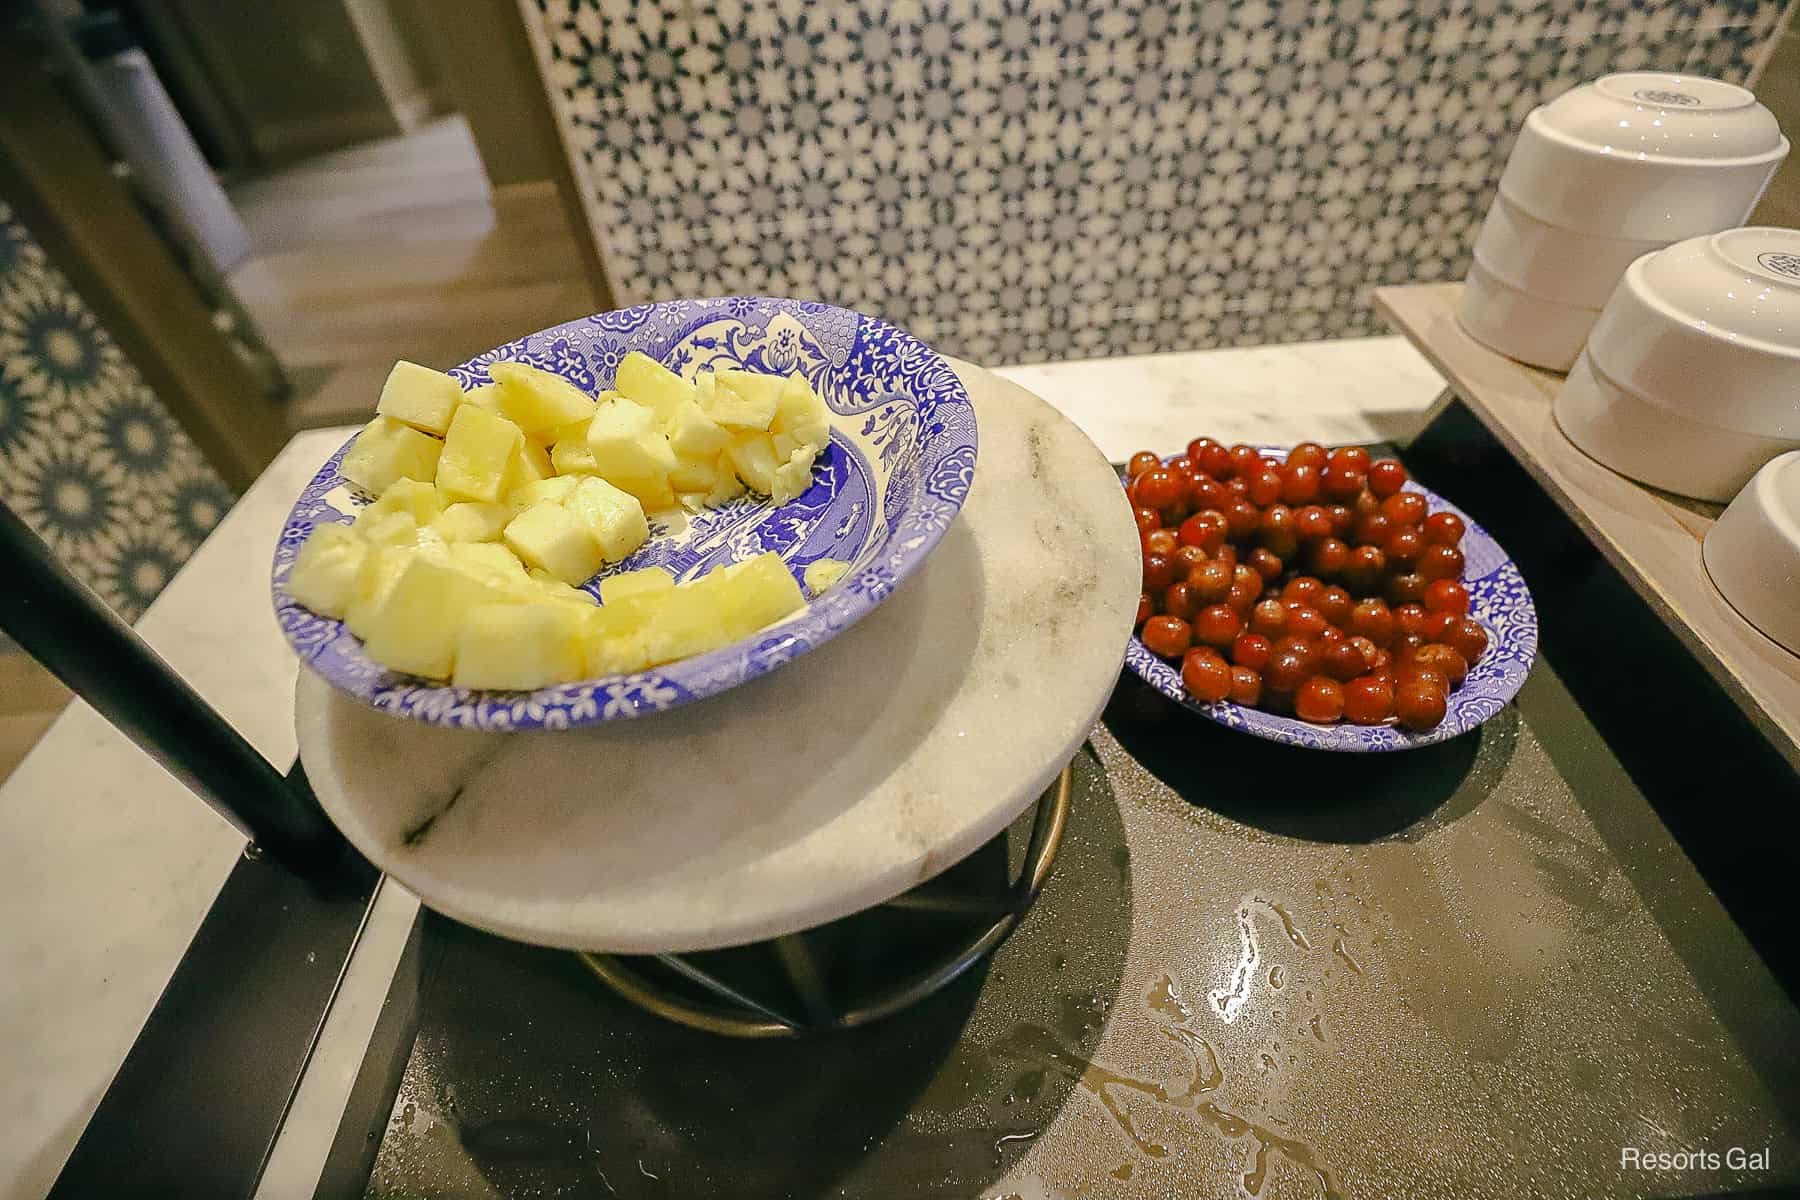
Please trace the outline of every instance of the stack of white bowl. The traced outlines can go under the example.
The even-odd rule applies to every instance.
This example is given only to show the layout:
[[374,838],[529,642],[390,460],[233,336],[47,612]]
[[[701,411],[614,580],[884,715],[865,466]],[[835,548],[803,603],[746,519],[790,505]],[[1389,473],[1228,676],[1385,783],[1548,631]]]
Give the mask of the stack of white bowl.
[[1800,447],[1800,231],[1751,227],[1690,239],[1643,257],[1630,266],[1606,306],[1554,404],[1556,420],[1574,444],[1608,466],[1639,481],[1686,496],[1725,503],[1771,458]]
[[1651,72],[1615,74],[1576,88],[1528,114],[1475,247],[1458,314],[1461,325],[1473,338],[1511,358],[1557,371],[1569,371],[1614,286],[1636,258],[1682,239],[1735,226],[1745,220],[1790,147],[1771,113],[1742,87],[1702,77]]

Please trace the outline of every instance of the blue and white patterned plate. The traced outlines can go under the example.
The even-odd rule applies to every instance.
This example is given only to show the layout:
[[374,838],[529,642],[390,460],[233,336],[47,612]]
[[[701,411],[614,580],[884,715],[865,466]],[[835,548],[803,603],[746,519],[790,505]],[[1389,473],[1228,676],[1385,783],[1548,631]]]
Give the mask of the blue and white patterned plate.
[[[1491,536],[1458,507],[1409,480],[1405,489],[1425,495],[1430,511],[1452,511],[1465,521],[1463,582],[1470,595],[1470,614],[1489,633],[1489,646],[1460,687],[1450,693],[1445,720],[1432,730],[1415,733],[1392,724],[1383,726],[1319,725],[1226,702],[1202,703],[1189,696],[1181,681],[1179,667],[1156,656],[1134,635],[1126,650],[1126,665],[1159,692],[1219,724],[1277,742],[1308,748],[1346,752],[1379,752],[1405,750],[1438,743],[1472,730],[1500,711],[1520,691],[1538,650],[1538,623],[1530,592],[1517,566]],[[1264,447],[1264,454],[1284,455],[1284,450]]]
[[747,497],[703,514],[654,514],[651,539],[637,554],[601,574],[662,565],[682,580],[765,551],[779,552],[798,578],[805,566],[824,557],[853,564],[842,580],[792,618],[731,646],[639,673],[578,682],[533,691],[475,692],[391,672],[370,660],[340,621],[320,617],[289,599],[282,585],[306,536],[320,523],[348,523],[369,498],[351,490],[338,469],[349,442],[320,469],[289,515],[275,551],[272,580],[277,621],[302,662],[338,688],[380,710],[437,725],[488,730],[561,729],[670,709],[755,679],[826,641],[867,614],[930,554],[960,509],[971,485],[977,456],[976,419],[966,391],[945,360],[909,334],[874,318],[822,304],[752,296],[663,302],[590,316],[529,335],[450,369],[466,390],[487,382],[490,362],[515,359],[554,371],[591,393],[607,388],[626,352],[639,349],[686,376],[703,367],[803,373],[834,412],[832,440],[806,493],[779,507]]

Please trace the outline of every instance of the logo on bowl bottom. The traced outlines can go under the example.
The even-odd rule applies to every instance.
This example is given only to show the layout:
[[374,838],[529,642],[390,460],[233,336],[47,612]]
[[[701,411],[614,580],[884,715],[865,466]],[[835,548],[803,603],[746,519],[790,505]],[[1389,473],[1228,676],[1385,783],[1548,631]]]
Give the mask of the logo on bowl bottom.
[[1703,102],[1699,97],[1687,93],[1663,89],[1650,88],[1633,91],[1633,98],[1655,105],[1671,107],[1688,107],[1701,106]]
[[1766,269],[1791,278],[1800,279],[1800,254],[1770,251],[1757,255],[1757,262]]

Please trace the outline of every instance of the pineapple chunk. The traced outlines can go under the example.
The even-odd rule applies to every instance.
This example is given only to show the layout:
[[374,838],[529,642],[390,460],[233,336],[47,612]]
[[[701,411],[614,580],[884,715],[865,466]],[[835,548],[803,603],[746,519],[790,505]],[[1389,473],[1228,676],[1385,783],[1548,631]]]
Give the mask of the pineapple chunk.
[[[699,458],[678,456],[676,468],[668,476],[669,486],[679,492],[694,492],[705,493],[715,486],[721,472],[717,454]],[[725,473],[729,475],[729,467]]]
[[805,600],[798,584],[778,554],[766,552],[733,567],[719,580],[713,602],[717,605],[720,622],[730,640],[736,640],[784,618],[804,606]]
[[790,434],[801,444],[822,447],[829,442],[829,409],[802,375],[796,372],[787,379],[780,396],[775,417],[771,427],[778,432]]
[[508,524],[502,538],[526,565],[541,568],[557,579],[572,585],[585,581],[603,565],[604,556],[599,544],[584,522],[558,503],[545,501],[528,508]]
[[362,563],[344,617],[345,626],[356,636],[366,637],[370,624],[402,572],[418,555],[417,549],[409,545],[393,546],[371,546]]
[[602,578],[599,587],[600,600],[604,604],[611,604],[629,597],[655,594],[671,591],[675,586],[675,581],[668,569],[658,566],[653,566]]
[[582,432],[578,437],[566,438],[555,443],[551,453],[551,459],[555,472],[560,475],[593,474],[599,473],[586,437],[586,423],[582,423]]
[[[577,441],[585,443],[587,430],[591,420],[591,414],[580,419],[562,425],[551,431],[544,440],[546,444],[553,446],[564,441]],[[597,403],[596,411],[610,401],[606,397],[616,398],[616,393],[603,393],[602,398]]]
[[546,598],[560,602],[578,604],[586,608],[593,608],[596,602],[593,595],[579,588],[566,584],[543,571],[532,568],[528,573],[528,580],[532,590],[529,595],[533,602]]
[[589,476],[582,478],[564,502],[564,508],[578,519],[596,543],[607,561],[618,562],[635,552],[648,539],[649,529],[641,501],[635,496],[599,477]]
[[710,508],[719,507],[745,494],[746,488],[731,470],[721,470],[717,482],[705,498],[705,505]]
[[808,565],[803,571],[803,580],[806,591],[815,596],[827,590],[847,573],[851,564],[844,561],[825,558],[821,558]]
[[717,385],[707,414],[716,423],[734,428],[767,431],[774,417],[783,381],[778,376],[764,376],[741,371],[721,371],[716,375]]
[[801,445],[792,435],[778,432],[770,435],[771,446],[778,462],[786,463]]
[[533,604],[477,604],[466,609],[456,633],[453,682],[460,687],[475,689],[533,689],[582,678],[585,614],[568,605],[548,602]]
[[[654,605],[646,634],[648,649],[654,663],[666,662],[708,652],[736,640],[722,619],[721,583],[708,576],[650,598]],[[641,596],[636,603],[645,603]]]
[[436,483],[447,501],[495,502],[501,498],[509,467],[524,442],[523,433],[511,421],[480,408],[465,404],[458,408],[452,420],[439,462]]
[[499,539],[506,523],[515,515],[508,505],[498,503],[460,502],[446,507],[431,520],[431,525],[451,543],[493,542]]
[[398,479],[406,478],[430,483],[435,478],[444,444],[426,434],[390,417],[377,415],[360,433],[340,464],[340,473],[355,486],[377,497]]
[[506,586],[527,579],[526,569],[514,554],[505,546],[496,542],[462,542],[449,545],[447,556],[450,562],[468,573],[498,586]]
[[370,547],[349,527],[336,524],[316,526],[301,548],[286,583],[286,591],[293,600],[319,615],[342,619],[354,595],[358,574]]
[[810,447],[802,447],[792,451],[787,462],[776,469],[773,475],[770,491],[771,500],[777,504],[784,504],[804,494],[812,485],[812,467],[817,451]]
[[653,410],[658,427],[667,423],[683,400],[695,400],[695,386],[641,352],[633,351],[625,356],[617,371],[615,387],[619,394],[632,403]]
[[451,677],[459,624],[471,606],[496,601],[502,594],[499,589],[476,575],[449,564],[417,556],[405,566],[369,622],[364,640],[367,655],[389,669],[442,680]]
[[523,485],[507,495],[506,505],[514,516],[539,503],[547,501],[560,503],[572,494],[580,479],[570,476],[557,476]]
[[502,484],[502,495],[507,494],[526,484],[553,477],[556,473],[548,452],[541,446],[527,438],[521,442],[508,464],[506,474]]
[[783,376],[737,369],[728,369],[717,373],[716,377],[719,384],[731,389],[744,399],[760,403],[777,404],[788,380]]
[[675,466],[675,457],[667,438],[656,429],[657,419],[652,410],[630,403],[614,403],[597,413],[589,424],[588,443],[598,473],[609,478],[664,479]]
[[404,512],[410,514],[419,526],[431,523],[441,509],[436,489],[431,483],[403,478],[394,482],[372,503],[362,508],[356,515],[354,526],[361,532],[393,513]]
[[772,491],[774,471],[783,464],[775,456],[770,435],[754,432],[747,432],[736,435],[726,453],[727,459],[737,475],[750,490],[767,496]]
[[676,503],[674,492],[666,477],[639,479],[616,475],[607,480],[617,488],[637,498],[646,512],[659,511],[675,507]]
[[497,415],[501,415],[498,402],[498,385],[489,382],[472,388],[463,394],[462,404],[479,408]]
[[715,459],[730,441],[730,433],[704,413],[698,403],[684,401],[675,411],[668,423],[667,434],[671,448],[677,456],[690,459]]
[[401,511],[387,513],[365,523],[359,520],[355,528],[370,544],[375,546],[416,545],[419,524],[410,512]]
[[499,389],[498,398],[501,413],[516,424],[528,437],[548,441],[547,436],[560,427],[592,416],[597,405],[594,398],[556,374],[526,364],[514,362],[496,362],[489,365],[489,373]]
[[377,412],[424,432],[441,436],[447,431],[454,411],[462,401],[463,393],[459,383],[452,376],[403,360],[396,362],[384,384],[377,405]]
[[584,675],[590,678],[641,671],[652,664],[654,660],[649,649],[649,621],[659,595],[650,595],[631,598],[604,605],[585,614],[583,641]]

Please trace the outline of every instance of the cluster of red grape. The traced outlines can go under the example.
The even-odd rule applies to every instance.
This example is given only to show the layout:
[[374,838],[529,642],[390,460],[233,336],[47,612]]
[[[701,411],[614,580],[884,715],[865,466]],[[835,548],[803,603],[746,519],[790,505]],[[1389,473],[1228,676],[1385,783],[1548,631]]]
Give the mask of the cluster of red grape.
[[1136,617],[1139,637],[1152,653],[1180,662],[1183,685],[1200,702],[1230,701],[1318,723],[1399,724],[1414,731],[1434,728],[1445,716],[1449,696],[1488,647],[1487,633],[1471,616],[1462,576],[1464,522],[1452,512],[1429,512],[1424,495],[1404,489],[1408,474],[1396,459],[1372,460],[1366,449],[1301,443],[1280,461],[1244,444],[1231,447],[1202,436],[1168,464],[1149,451],[1131,457],[1127,485],[1143,548],[1143,588]]

